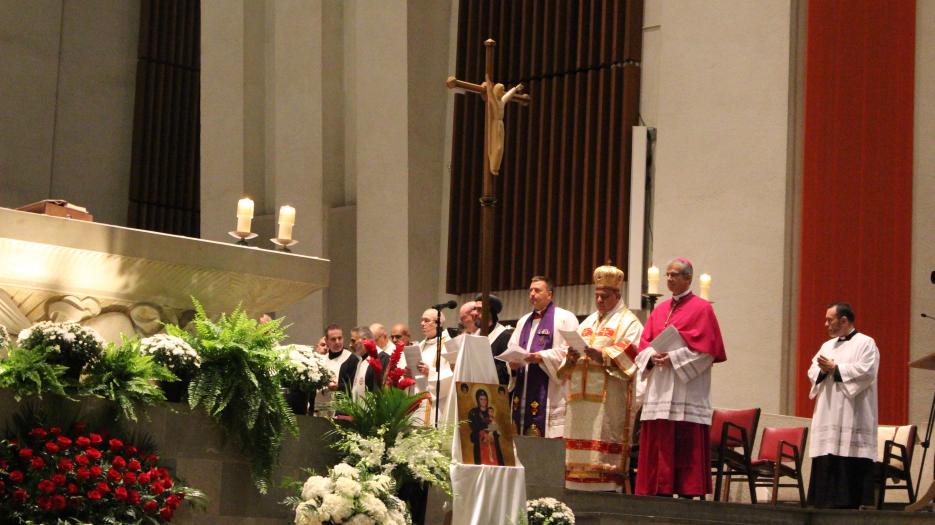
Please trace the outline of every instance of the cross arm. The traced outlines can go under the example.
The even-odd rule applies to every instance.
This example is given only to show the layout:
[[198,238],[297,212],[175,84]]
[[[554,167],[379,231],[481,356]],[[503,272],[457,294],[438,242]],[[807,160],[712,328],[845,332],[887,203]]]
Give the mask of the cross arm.
[[446,82],[446,86],[451,89],[455,88],[482,94],[486,91],[483,85],[476,84],[456,79],[454,76],[449,76]]

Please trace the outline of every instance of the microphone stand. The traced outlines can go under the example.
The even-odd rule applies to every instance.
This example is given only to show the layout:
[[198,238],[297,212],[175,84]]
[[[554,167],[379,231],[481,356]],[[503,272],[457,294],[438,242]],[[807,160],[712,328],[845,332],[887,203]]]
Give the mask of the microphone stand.
[[439,308],[435,308],[436,314],[436,318],[435,322],[436,326],[436,355],[435,359],[436,375],[436,384],[435,417],[435,428],[437,429],[439,425],[440,383],[441,357],[442,332],[441,323],[441,311]]

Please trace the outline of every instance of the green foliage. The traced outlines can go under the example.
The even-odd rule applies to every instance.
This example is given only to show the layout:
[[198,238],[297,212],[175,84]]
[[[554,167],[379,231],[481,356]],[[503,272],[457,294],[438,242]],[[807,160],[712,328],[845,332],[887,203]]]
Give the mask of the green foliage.
[[201,304],[193,299],[196,310],[193,333],[189,334],[177,327],[168,327],[168,333],[185,337],[201,356],[202,362],[200,372],[189,385],[188,397],[191,408],[201,406],[224,429],[225,433],[238,441],[242,453],[249,459],[255,484],[260,493],[265,494],[282,445],[283,435],[287,430],[297,437],[298,429],[295,417],[282,395],[279,373],[283,365],[277,346],[284,336],[279,319],[261,325],[251,318],[239,307],[230,315],[222,314],[216,322],[210,320]]
[[410,394],[404,390],[390,387],[386,387],[364,393],[356,402],[345,392],[335,392],[331,407],[335,412],[349,416],[351,420],[334,420],[334,424],[365,437],[381,436],[388,448],[395,444],[397,436],[412,428],[411,414],[424,398],[424,394]]
[[69,367],[63,365],[51,363],[47,358],[48,349],[43,346],[26,349],[10,343],[8,357],[0,362],[0,387],[11,389],[17,401],[21,401],[24,397],[35,396],[41,398],[44,393],[49,393],[66,396],[64,388],[64,376]]
[[125,339],[122,345],[109,344],[100,358],[89,367],[89,373],[83,378],[80,390],[82,394],[99,396],[112,401],[120,408],[123,416],[131,421],[137,421],[136,408],[155,405],[166,400],[157,382],[177,379],[168,369],[155,361],[152,356],[142,355],[139,349],[139,339]]

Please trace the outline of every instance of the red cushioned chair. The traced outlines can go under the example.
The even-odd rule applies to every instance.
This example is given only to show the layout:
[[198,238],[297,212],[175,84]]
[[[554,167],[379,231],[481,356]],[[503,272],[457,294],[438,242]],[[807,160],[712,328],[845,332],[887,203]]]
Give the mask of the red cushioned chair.
[[[763,431],[760,447],[756,460],[747,465],[733,470],[732,474],[744,476],[752,486],[763,486],[772,488],[771,502],[774,506],[777,502],[778,492],[779,487],[797,487],[801,506],[806,507],[806,501],[802,476],[802,457],[806,444],[808,431],[807,427],[780,428],[765,427]],[[794,479],[795,483],[780,483],[781,477],[790,477]],[[727,490],[732,478],[728,476]],[[769,481],[757,481],[761,478],[768,478]],[[755,499],[751,500],[756,503]]]
[[[723,475],[730,475],[738,469],[750,465],[753,446],[761,410],[757,408],[737,410],[714,409],[709,437],[711,449],[712,467],[716,480],[714,495],[714,500],[719,501],[722,496],[721,492]],[[754,483],[751,479],[749,485],[751,501],[756,502]]]

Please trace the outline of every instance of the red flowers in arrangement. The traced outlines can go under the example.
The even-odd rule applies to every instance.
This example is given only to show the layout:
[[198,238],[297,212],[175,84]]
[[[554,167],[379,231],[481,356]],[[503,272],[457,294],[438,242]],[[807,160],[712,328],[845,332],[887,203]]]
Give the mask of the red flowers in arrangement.
[[375,341],[371,339],[365,339],[362,343],[366,351],[368,356],[367,360],[369,365],[374,371],[377,376],[382,372],[382,364],[378,356],[378,352]]
[[22,521],[51,522],[60,519],[75,519],[94,523],[113,520],[134,522],[144,518],[161,523],[169,522],[186,496],[198,492],[187,487],[179,486],[167,469],[158,465],[159,457],[150,453],[143,454],[136,448],[116,438],[105,439],[105,435],[86,432],[86,425],[76,424],[69,435],[64,435],[59,427],[35,428],[28,432],[25,442],[14,440],[0,440],[0,523],[14,523]]
[[404,390],[415,384],[415,380],[405,375],[405,369],[397,366],[400,360],[405,346],[403,342],[398,342],[388,364],[388,371],[385,377],[385,384]]

